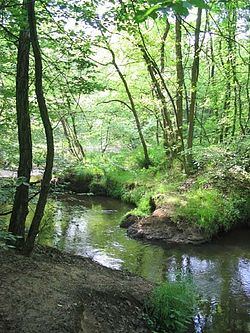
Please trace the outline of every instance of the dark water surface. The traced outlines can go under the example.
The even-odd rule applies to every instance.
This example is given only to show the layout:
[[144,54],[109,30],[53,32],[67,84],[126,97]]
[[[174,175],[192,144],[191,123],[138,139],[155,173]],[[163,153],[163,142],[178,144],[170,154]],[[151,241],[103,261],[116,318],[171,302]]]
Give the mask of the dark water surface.
[[90,257],[94,260],[106,266],[116,269],[124,269],[142,276],[151,281],[158,282],[166,279],[171,280],[177,279],[180,273],[184,275],[191,275],[195,285],[202,299],[199,312],[196,317],[196,332],[217,333],[250,333],[250,230],[234,231],[223,238],[210,244],[193,247],[174,247],[150,244],[130,239],[126,235],[126,230],[120,228],[119,223],[122,216],[131,208],[127,204],[107,198],[76,196],[61,196],[56,199],[50,199],[45,218],[45,223],[39,237],[39,242],[76,254]]

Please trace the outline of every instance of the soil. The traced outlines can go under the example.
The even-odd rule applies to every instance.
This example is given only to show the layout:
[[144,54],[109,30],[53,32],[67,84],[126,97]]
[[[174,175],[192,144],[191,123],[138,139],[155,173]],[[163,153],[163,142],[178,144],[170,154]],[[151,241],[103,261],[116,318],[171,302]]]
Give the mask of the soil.
[[172,207],[166,207],[162,208],[159,208],[154,211],[151,216],[147,217],[139,218],[136,216],[130,215],[122,221],[121,227],[127,228],[127,232],[129,237],[136,239],[144,239],[150,241],[161,241],[170,244],[189,244],[198,245],[206,242],[209,240],[200,231],[193,228],[189,226],[184,222],[176,224],[172,221],[173,209]]
[[0,248],[0,332],[5,333],[99,333],[150,333],[143,318],[143,305],[153,286],[141,278],[126,272],[115,271],[97,264],[89,259],[62,253],[54,249],[37,247],[31,257],[25,257],[16,253],[12,250]]

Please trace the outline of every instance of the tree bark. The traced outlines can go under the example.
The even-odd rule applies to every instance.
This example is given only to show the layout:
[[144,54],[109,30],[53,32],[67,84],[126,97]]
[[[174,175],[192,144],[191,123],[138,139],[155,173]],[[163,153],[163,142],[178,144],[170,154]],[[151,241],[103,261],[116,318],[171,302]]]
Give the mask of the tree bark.
[[28,11],[28,19],[29,23],[30,33],[31,42],[35,60],[35,90],[41,118],[43,123],[44,128],[46,137],[47,148],[46,163],[45,169],[43,177],[41,184],[41,189],[38,201],[36,207],[35,212],[29,231],[26,241],[24,249],[24,253],[28,255],[32,252],[34,245],[36,236],[39,231],[39,227],[43,216],[49,190],[50,182],[52,175],[53,164],[54,156],[54,147],[53,132],[50,121],[47,107],[43,91],[43,75],[42,62],[39,42],[38,39],[36,24],[35,7],[35,1],[33,0],[28,3],[27,7]]
[[[178,135],[180,139],[181,143],[181,149],[183,153],[185,149],[185,147],[183,135],[183,94],[185,81],[184,80],[184,73],[182,57],[182,38],[181,23],[181,19],[179,15],[176,15],[175,30],[175,35],[176,33],[175,39],[176,61],[176,72],[177,80],[176,103],[176,120],[178,132]],[[186,173],[188,172],[187,168],[186,157],[184,153],[183,156],[183,166]]]
[[30,46],[29,29],[20,31],[19,40],[17,61],[16,84],[16,106],[18,130],[19,152],[18,180],[20,183],[16,189],[11,217],[8,231],[15,236],[19,236],[14,243],[18,247],[22,247],[25,236],[25,223],[28,212],[29,190],[29,184],[32,167],[32,146],[30,122],[29,109],[29,99],[28,95],[29,89],[29,58]]
[[166,20],[166,25],[165,30],[162,37],[160,51],[160,69],[162,73],[164,72],[165,68],[165,44],[170,28],[170,24],[167,18]]
[[201,23],[202,9],[199,8],[197,14],[196,24],[195,31],[194,54],[193,65],[192,63],[191,84],[191,96],[189,112],[189,121],[188,134],[187,147],[189,150],[187,157],[188,167],[192,169],[192,153],[194,130],[194,125],[195,109],[196,103],[197,89],[197,85],[199,74],[199,68],[200,38],[200,31]]
[[182,58],[182,44],[181,46],[182,41],[181,24],[181,20],[179,15],[176,15],[175,30],[176,37],[175,41],[176,57],[176,69],[177,81],[176,102],[177,116],[179,124],[180,129],[182,129],[183,117],[183,101],[184,79],[184,74]]

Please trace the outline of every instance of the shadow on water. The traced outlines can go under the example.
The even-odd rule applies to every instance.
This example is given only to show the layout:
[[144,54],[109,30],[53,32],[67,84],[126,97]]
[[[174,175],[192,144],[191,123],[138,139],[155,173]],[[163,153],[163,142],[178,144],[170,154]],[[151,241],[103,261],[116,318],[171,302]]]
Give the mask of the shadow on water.
[[202,300],[199,312],[196,317],[196,332],[215,333],[250,333],[250,230],[236,230],[224,237],[209,244],[195,247],[176,247],[151,244],[130,239],[126,236],[126,230],[120,228],[119,223],[122,217],[131,207],[119,201],[107,198],[82,196],[78,195],[70,196],[63,195],[49,201],[43,223],[42,229],[39,235],[39,242],[43,244],[56,247],[67,252],[90,257],[103,265],[116,269],[124,269],[142,276],[153,282],[177,279],[179,274],[191,276]]

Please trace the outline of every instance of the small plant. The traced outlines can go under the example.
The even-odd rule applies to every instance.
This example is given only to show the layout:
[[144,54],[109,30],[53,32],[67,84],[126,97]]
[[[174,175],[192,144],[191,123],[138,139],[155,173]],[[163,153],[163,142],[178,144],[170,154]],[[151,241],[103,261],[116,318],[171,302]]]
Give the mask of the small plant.
[[186,331],[192,324],[193,317],[195,313],[196,298],[194,289],[192,283],[185,280],[186,281],[165,282],[154,289],[150,297],[146,306],[146,310],[147,314],[146,319],[151,329],[156,332],[165,333],[181,333]]
[[5,247],[6,245],[6,241],[15,241],[18,237],[13,235],[6,230],[6,222],[4,220],[0,219],[0,247]]

